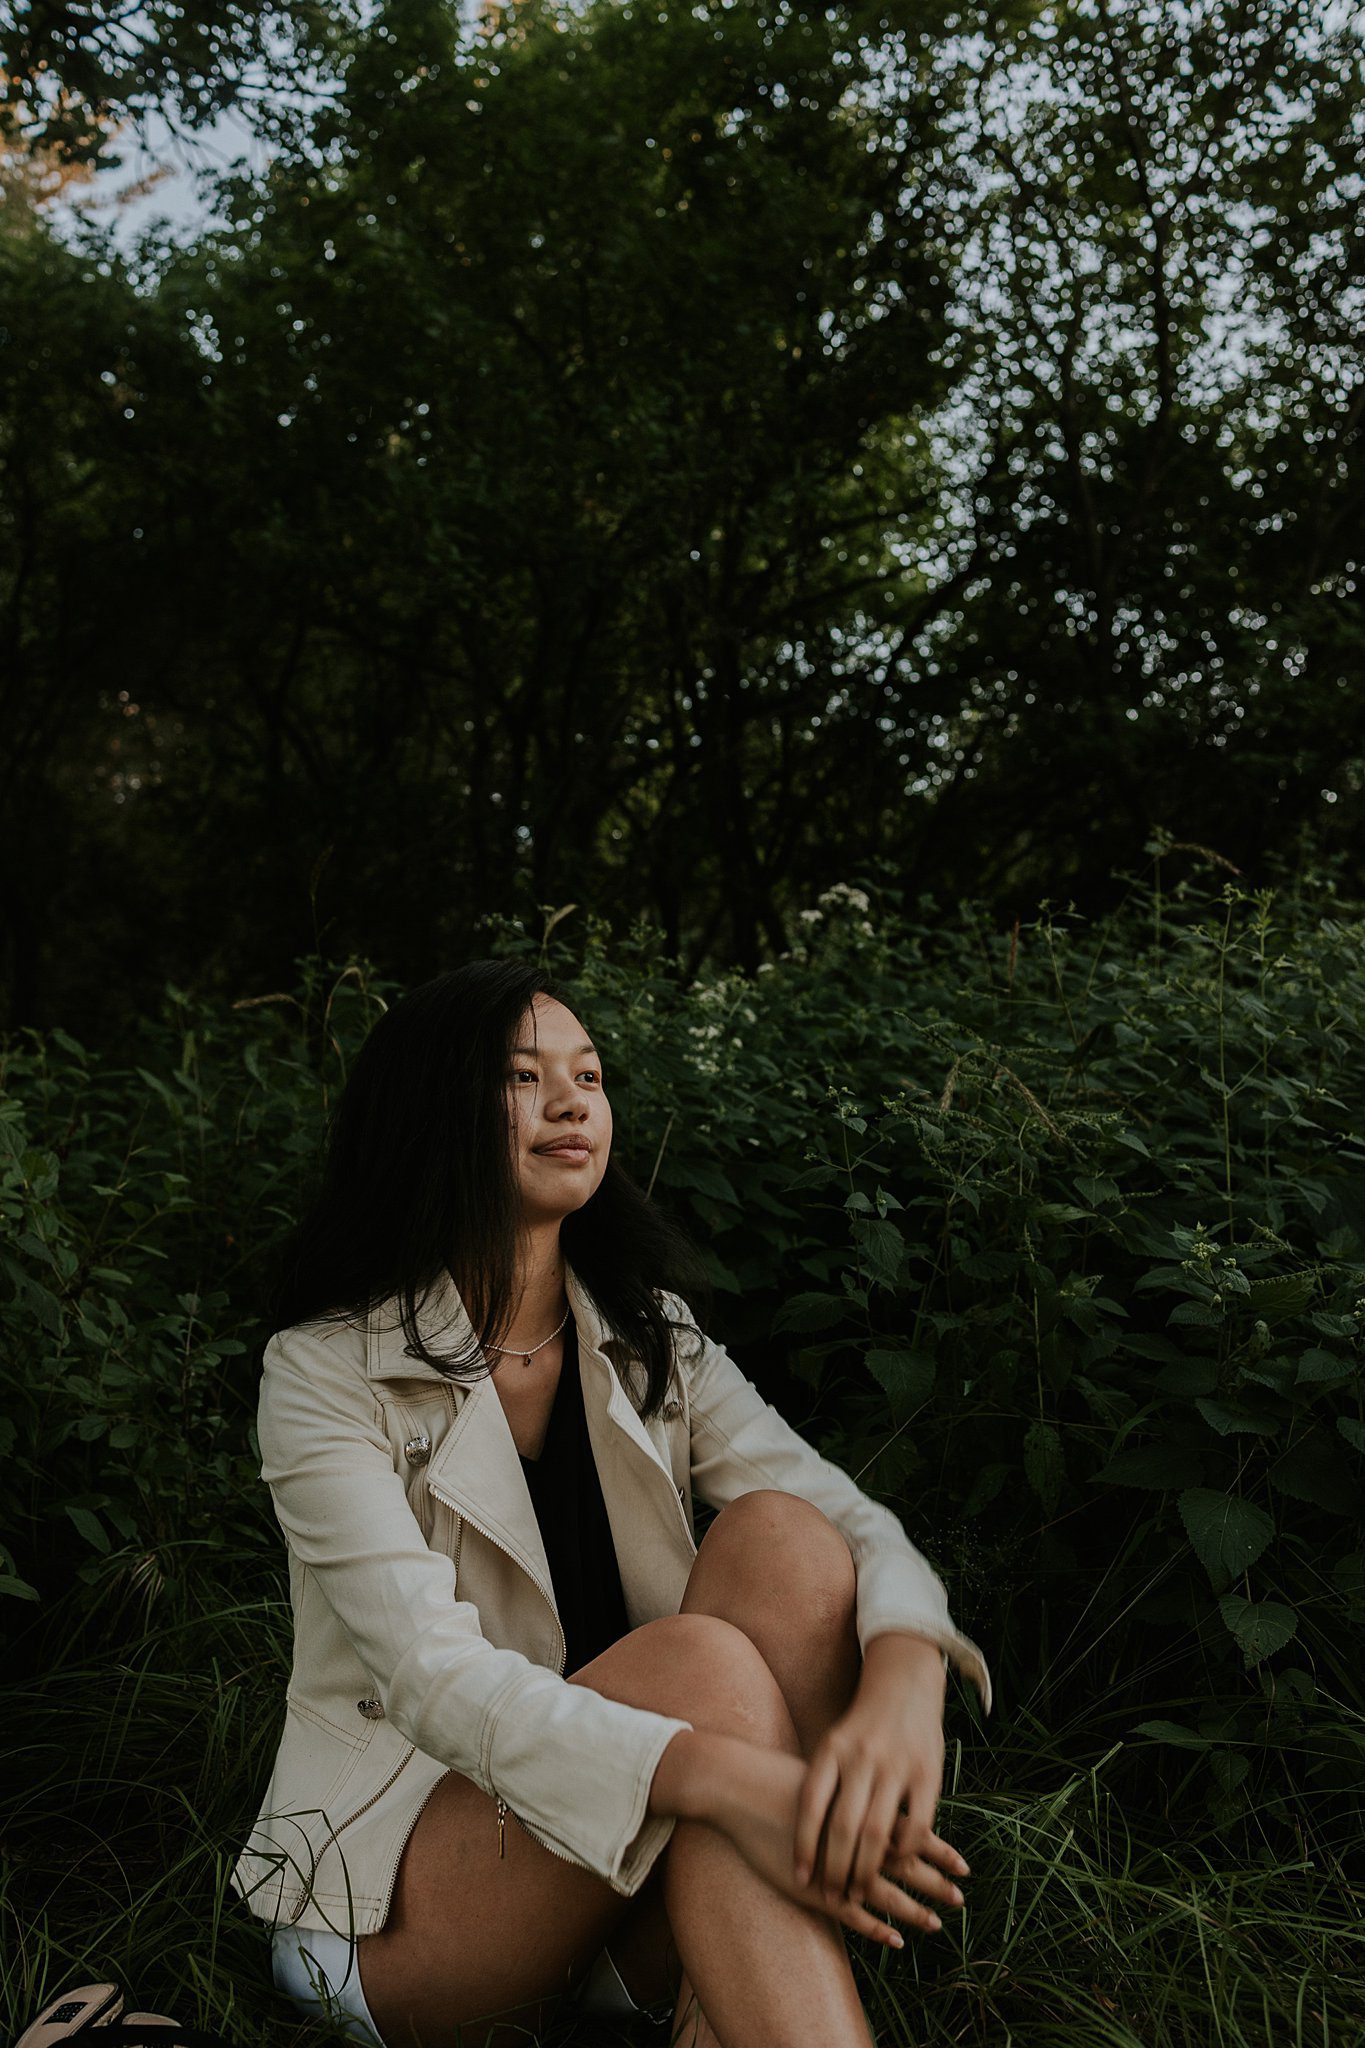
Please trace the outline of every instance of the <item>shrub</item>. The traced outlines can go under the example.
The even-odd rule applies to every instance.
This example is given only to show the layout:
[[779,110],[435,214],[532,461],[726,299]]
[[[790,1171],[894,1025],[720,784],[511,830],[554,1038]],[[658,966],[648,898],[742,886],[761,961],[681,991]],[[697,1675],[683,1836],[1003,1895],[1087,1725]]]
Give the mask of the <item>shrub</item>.
[[[1360,1351],[1365,1285],[1361,926],[1320,876],[1291,891],[1132,892],[1098,928],[1049,903],[1007,935],[987,933],[970,904],[947,922],[928,898],[909,910],[885,876],[830,887],[802,918],[800,943],[754,976],[714,975],[682,987],[653,930],[560,913],[539,935],[503,919],[489,924],[489,949],[540,953],[574,981],[605,1060],[619,1156],[700,1238],[718,1290],[714,1330],[797,1426],[896,1511],[947,1580],[956,1618],[991,1660],[1001,1717],[1035,1712],[1094,1754],[1125,1741],[1111,1784],[1157,1811],[1193,1782],[1211,1822],[1244,1825],[1247,1854],[1275,1858],[1307,1832],[1325,1855],[1354,1850],[1342,1792],[1360,1787],[1355,1629],[1365,1608]],[[247,1554],[272,1571],[280,1553],[253,1441],[262,1259],[293,1210],[329,1098],[392,988],[362,962],[301,961],[299,989],[215,1009],[172,987],[136,1068],[114,1068],[60,1032],[22,1034],[3,1048],[7,1488],[4,1528],[15,1652],[40,1657],[53,1625],[111,1645],[215,1603]]]

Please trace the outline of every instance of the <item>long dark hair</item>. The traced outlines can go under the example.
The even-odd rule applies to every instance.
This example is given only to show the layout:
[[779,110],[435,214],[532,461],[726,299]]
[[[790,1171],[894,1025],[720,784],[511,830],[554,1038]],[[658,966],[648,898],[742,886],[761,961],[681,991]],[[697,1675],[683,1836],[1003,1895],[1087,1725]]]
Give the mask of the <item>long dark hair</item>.
[[[280,1247],[265,1303],[273,1326],[362,1319],[396,1294],[407,1353],[463,1383],[492,1370],[479,1345],[500,1338],[513,1312],[521,1202],[506,1083],[514,1034],[537,992],[577,1009],[568,988],[524,960],[477,959],[430,979],[385,1011],[369,1032],[330,1114],[307,1207]],[[586,1287],[625,1354],[641,1359],[648,1373],[641,1415],[655,1414],[665,1397],[672,1360],[672,1323],[654,1289],[681,1294],[704,1328],[711,1306],[710,1282],[695,1243],[639,1186],[613,1155],[590,1199],[562,1220],[560,1238],[565,1259]],[[472,1322],[476,1343],[462,1355],[431,1352],[416,1327],[419,1306],[448,1273]]]

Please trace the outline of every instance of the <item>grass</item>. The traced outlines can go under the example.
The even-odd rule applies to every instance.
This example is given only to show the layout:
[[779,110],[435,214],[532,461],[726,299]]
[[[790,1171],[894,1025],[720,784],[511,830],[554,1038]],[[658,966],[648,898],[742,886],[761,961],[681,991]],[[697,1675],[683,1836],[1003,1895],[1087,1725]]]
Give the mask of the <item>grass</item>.
[[[1328,2048],[1365,2042],[1365,1898],[1329,1848],[1286,1861],[1270,1846],[1285,1833],[1277,1809],[1252,1863],[1239,1862],[1195,1799],[1138,1803],[1111,1782],[1117,1767],[1130,1787],[1136,1743],[1074,1726],[1052,1734],[1026,1706],[950,1741],[939,1827],[972,1862],[968,1907],[934,1936],[912,1936],[901,1955],[855,1939],[849,1945],[878,2046],[981,2043],[994,2048]],[[167,1621],[134,1604],[116,1615],[121,1645],[99,1639],[110,1613],[74,1615],[64,1641],[49,1623],[37,1672],[3,1687],[10,1778],[0,1879],[0,2024],[13,2039],[45,2000],[69,1984],[113,1976],[143,2004],[259,2048],[302,2048],[343,2038],[318,2021],[303,2022],[270,1983],[265,1929],[228,1890],[228,1875],[263,1788],[289,1657],[288,1609],[275,1567],[244,1555],[231,1599],[193,1569],[169,1592],[181,1611]],[[660,2026],[564,2013],[546,2048],[666,2040]],[[1348,1750],[1359,1731],[1349,1723],[1308,1728],[1291,1768]],[[1359,1817],[1342,1812],[1343,1843],[1359,1837]]]

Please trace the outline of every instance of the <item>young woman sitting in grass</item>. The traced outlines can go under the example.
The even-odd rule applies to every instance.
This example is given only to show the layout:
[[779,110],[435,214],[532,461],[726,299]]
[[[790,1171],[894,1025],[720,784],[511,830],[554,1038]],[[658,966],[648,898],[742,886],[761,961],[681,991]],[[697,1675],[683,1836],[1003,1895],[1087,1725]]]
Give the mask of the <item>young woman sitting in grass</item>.
[[[378,2048],[487,2048],[543,2030],[566,1999],[599,2009],[672,2006],[673,2038],[693,2048],[836,2048],[869,2040],[844,1931],[901,1946],[893,1919],[934,1930],[968,1865],[933,1828],[944,1761],[943,1709],[949,1661],[991,1697],[982,1653],[952,1625],[942,1583],[894,1517],[805,1442],[760,1395],[687,1304],[709,1299],[698,1252],[612,1157],[610,1059],[555,984],[522,961],[476,961],[418,987],[373,1027],[335,1108],[316,1195],[285,1250],[258,1410],[262,1467],[288,1547],[295,1639],[283,1730],[259,1816],[234,1869],[233,1886],[274,1929],[275,1982],[306,2006],[323,2005]],[[719,1512],[695,1541],[693,1493]]]

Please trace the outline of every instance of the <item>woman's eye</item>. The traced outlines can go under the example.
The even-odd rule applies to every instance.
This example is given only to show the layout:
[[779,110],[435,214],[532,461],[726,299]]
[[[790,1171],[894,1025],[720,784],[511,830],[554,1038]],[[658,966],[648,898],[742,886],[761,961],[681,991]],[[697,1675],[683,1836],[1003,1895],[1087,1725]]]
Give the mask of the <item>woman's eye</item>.
[[[513,1073],[513,1078],[519,1080],[523,1075],[533,1080],[537,1078],[533,1069],[515,1069]],[[596,1070],[581,1070],[580,1079],[584,1074],[596,1082],[600,1082],[601,1078],[600,1072]]]

